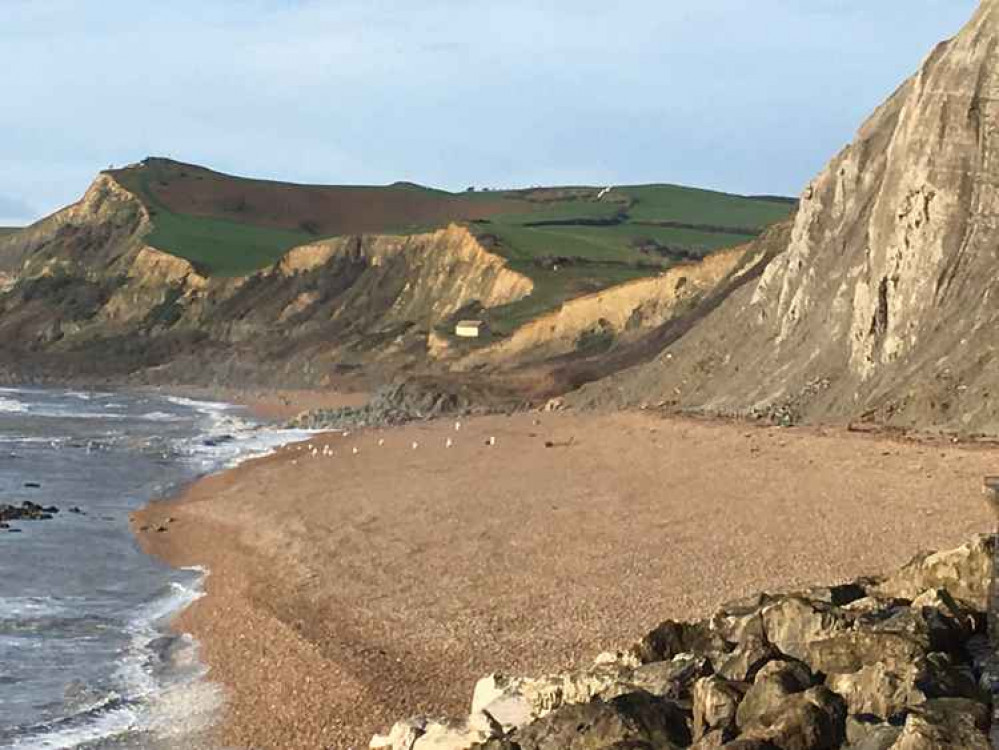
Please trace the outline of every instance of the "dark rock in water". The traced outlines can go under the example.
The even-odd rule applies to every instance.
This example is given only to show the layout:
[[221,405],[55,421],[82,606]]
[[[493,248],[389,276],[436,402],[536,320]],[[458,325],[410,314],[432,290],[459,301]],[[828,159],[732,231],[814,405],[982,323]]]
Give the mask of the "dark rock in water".
[[235,439],[232,435],[221,435],[219,436],[215,436],[211,438],[207,438],[202,441],[202,444],[207,447],[214,447],[231,442]]
[[80,508],[78,506],[74,506],[70,508],[69,507],[68,512],[70,513],[82,515],[85,515],[85,511],[84,511]]
[[41,484],[36,482],[25,482],[24,485],[25,488],[35,489],[39,489],[41,488]]
[[0,504],[0,524],[4,524],[0,528],[7,528],[11,531],[17,531],[9,527],[9,521],[28,521],[51,520],[60,510],[54,506],[45,507],[29,501],[25,501],[19,506],[4,504]]

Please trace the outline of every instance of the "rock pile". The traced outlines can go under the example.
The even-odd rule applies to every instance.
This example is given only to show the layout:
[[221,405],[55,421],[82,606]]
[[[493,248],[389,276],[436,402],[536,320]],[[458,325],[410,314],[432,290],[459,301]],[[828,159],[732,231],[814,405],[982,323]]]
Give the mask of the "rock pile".
[[371,750],[673,750],[677,748],[758,750],[988,750],[991,715],[985,672],[990,656],[986,627],[994,538],[982,536],[953,551],[920,555],[891,576],[785,594],[763,594],[723,606],[709,618],[695,622],[666,621],[625,652],[601,655],[591,667],[574,672],[532,679],[490,675],[476,684],[470,716],[460,721],[417,719],[397,723],[387,735],[373,738]]
[[366,405],[356,408],[347,407],[332,409],[321,409],[305,412],[291,421],[288,427],[300,429],[332,429],[393,426],[413,421],[427,420],[446,415],[463,415],[472,412],[472,402],[462,395],[426,385],[418,381],[406,381],[379,389]]

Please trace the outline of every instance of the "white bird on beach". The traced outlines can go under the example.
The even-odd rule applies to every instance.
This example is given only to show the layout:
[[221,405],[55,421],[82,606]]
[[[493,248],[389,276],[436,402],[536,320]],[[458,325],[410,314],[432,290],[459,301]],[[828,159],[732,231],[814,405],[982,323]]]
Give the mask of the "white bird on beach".
[[379,439],[378,444],[379,448],[380,447],[384,446],[385,442],[385,440],[383,439]]
[[461,427],[461,423],[460,421],[456,421],[454,427],[455,431],[460,431]]
[[496,444],[496,439],[494,436],[490,436],[487,442],[488,445],[493,446]]
[[415,450],[419,447],[419,443],[415,441],[412,444],[412,449]]
[[451,448],[453,446],[453,442],[451,438],[447,438],[445,443],[445,447],[447,448]]
[[356,446],[352,448],[352,452],[355,456],[356,455],[359,453],[359,449]]

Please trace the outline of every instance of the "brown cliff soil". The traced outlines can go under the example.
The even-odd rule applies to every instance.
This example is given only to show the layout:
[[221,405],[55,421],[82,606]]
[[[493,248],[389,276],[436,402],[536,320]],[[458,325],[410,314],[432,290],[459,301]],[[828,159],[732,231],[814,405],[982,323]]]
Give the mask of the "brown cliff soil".
[[[235,177],[197,166],[161,159],[151,159],[146,162],[146,170],[154,176],[142,185],[156,202],[179,214],[210,217],[225,217],[263,227],[298,230],[307,224],[309,232],[318,236],[350,235],[365,233],[385,234],[388,227],[427,226],[454,221],[482,219],[496,214],[531,211],[532,205],[525,201],[485,196],[459,196],[404,183],[385,187],[315,186]],[[130,169],[110,172],[127,183]]]
[[212,676],[230,689],[222,735],[234,748],[359,748],[401,716],[462,714],[475,679],[496,669],[524,675],[556,671],[632,641],[666,617],[691,618],[706,614],[720,602],[753,592],[845,580],[898,567],[919,549],[955,546],[992,523],[979,493],[982,476],[995,470],[995,449],[897,441],[833,430],[764,428],[626,414],[611,415],[528,414],[470,419],[456,432],[451,421],[316,438],[315,447],[331,446],[335,457],[315,457],[293,447],[196,485],[178,501],[154,504],[136,516],[136,525],[168,530],[138,532],[144,547],[174,563],[208,565],[207,596],[182,615],[177,625],[201,638]]

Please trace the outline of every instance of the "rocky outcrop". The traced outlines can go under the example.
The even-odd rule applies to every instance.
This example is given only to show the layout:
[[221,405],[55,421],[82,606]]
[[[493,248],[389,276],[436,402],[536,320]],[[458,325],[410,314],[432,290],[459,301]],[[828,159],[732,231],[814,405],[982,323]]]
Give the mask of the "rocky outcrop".
[[693,623],[666,621],[626,651],[601,655],[590,668],[541,678],[485,677],[475,688],[469,717],[458,721],[416,719],[400,722],[386,735],[374,737],[370,746],[382,750],[552,750],[567,748],[595,750],[698,748],[805,750],[934,750],[987,748],[991,721],[984,654],[986,605],[994,538],[982,536],[955,550],[921,555],[891,576],[785,594],[765,594],[722,606],[710,618]]
[[999,430],[999,370],[991,366],[997,346],[997,257],[999,198],[995,185],[999,175],[996,91],[999,81],[999,1],[985,0],[959,36],[938,46],[920,68],[861,128],[855,140],[805,189],[790,241],[755,282],[738,290],[650,365],[631,370],[578,396],[577,403],[650,403],[697,411],[777,418],[783,421],[868,419],[893,425],[993,433]]

